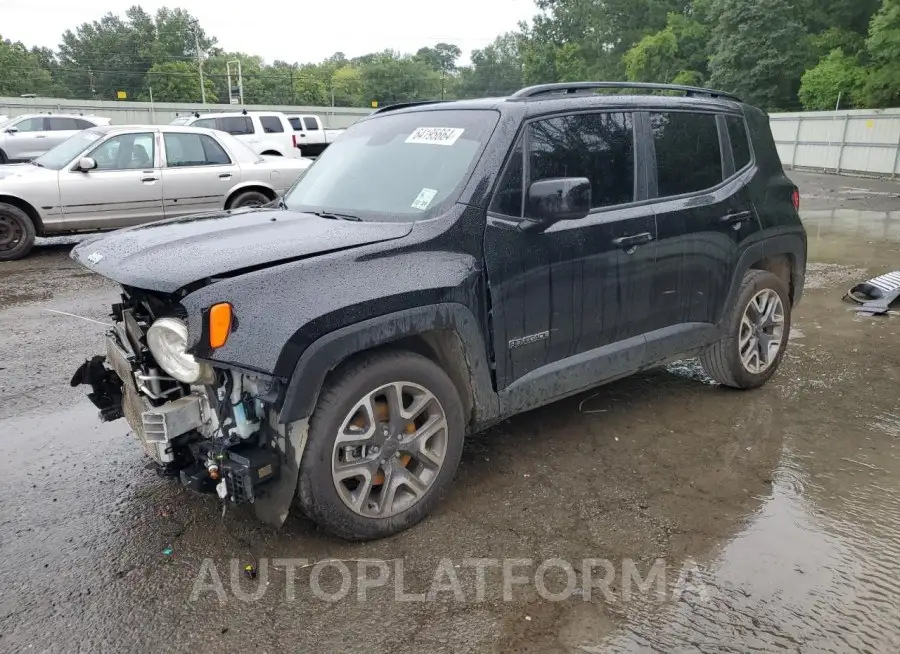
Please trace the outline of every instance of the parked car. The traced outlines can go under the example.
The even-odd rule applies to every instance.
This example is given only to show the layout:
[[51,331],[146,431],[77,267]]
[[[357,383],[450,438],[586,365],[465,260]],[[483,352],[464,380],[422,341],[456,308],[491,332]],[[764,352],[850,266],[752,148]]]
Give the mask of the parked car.
[[176,118],[170,124],[219,130],[230,134],[247,145],[256,153],[269,156],[300,157],[302,153],[297,150],[297,140],[292,127],[286,116],[279,112],[249,112],[245,111],[238,113],[228,113],[194,114]]
[[299,115],[288,115],[287,117],[294,130],[297,140],[297,146],[304,156],[319,156],[345,129],[325,129],[322,121],[319,116],[306,114]]
[[[511,97],[381,109],[348,129],[274,206],[234,214],[222,213],[117,232],[73,249],[72,258],[124,287],[103,351],[77,370],[72,384],[87,383],[105,421],[124,416],[161,471],[232,503],[252,501],[259,518],[280,525],[295,497],[302,510],[325,529],[347,539],[372,539],[396,533],[423,519],[452,485],[465,437],[512,415],[673,360],[699,355],[706,372],[724,386],[752,390],[775,375],[789,340],[791,312],[803,293],[807,249],[797,188],[783,172],[765,113],[725,93],[683,86],[567,82],[523,89]],[[670,95],[596,94],[613,87],[663,90]]]
[[109,118],[91,116],[60,114],[23,114],[6,120],[0,124],[0,164],[29,161],[43,154],[61,143],[77,132],[97,126],[107,125],[111,122]]
[[107,126],[82,131],[29,164],[0,166],[0,262],[24,257],[32,247],[35,236],[50,236],[113,229],[195,213],[257,206],[270,202],[294,183],[311,163],[308,159],[262,158],[236,139],[222,132],[197,128],[148,126]]

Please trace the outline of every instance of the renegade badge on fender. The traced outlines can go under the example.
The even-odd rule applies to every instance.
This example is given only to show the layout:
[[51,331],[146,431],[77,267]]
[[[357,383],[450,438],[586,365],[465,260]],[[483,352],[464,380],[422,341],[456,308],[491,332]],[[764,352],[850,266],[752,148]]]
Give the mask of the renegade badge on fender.
[[[707,372],[722,384],[747,390],[762,385],[776,372],[788,342],[792,309],[803,292],[807,240],[798,215],[799,194],[782,169],[765,114],[725,93],[689,87],[586,82],[531,87],[506,98],[386,107],[347,130],[274,206],[176,218],[113,233],[75,247],[73,259],[123,285],[104,352],[79,367],[71,383],[87,385],[104,421],[124,416],[159,470],[200,491],[217,492],[224,502],[252,502],[261,519],[281,525],[294,498],[321,527],[348,539],[371,539],[399,532],[424,518],[453,483],[465,436],[507,417],[668,361],[699,355]],[[680,96],[596,94],[619,86],[681,92]]]

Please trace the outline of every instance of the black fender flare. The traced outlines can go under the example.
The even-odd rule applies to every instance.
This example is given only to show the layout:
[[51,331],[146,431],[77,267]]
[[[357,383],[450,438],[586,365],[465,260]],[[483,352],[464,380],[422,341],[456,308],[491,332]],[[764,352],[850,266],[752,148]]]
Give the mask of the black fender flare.
[[493,386],[485,341],[473,312],[461,303],[441,303],[421,306],[376,317],[346,326],[321,337],[306,348],[298,360],[284,394],[280,409],[279,422],[285,424],[309,417],[314,408],[320,391],[329,372],[350,356],[409,337],[440,330],[455,332],[461,344],[472,392],[473,413],[471,426],[481,428],[495,421],[499,414],[499,400]]
[[791,285],[793,289],[793,303],[795,307],[802,295],[805,279],[806,249],[806,239],[802,232],[791,231],[791,232],[771,236],[752,244],[741,254],[732,279],[724,314],[721,318],[724,320],[737,299],[744,276],[757,262],[781,255],[788,255],[791,259]]

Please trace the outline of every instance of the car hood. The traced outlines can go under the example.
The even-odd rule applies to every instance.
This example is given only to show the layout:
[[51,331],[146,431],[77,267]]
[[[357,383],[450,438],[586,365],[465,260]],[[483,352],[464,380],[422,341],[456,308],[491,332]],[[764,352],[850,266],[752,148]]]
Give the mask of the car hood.
[[45,168],[27,163],[21,164],[8,164],[0,165],[0,185],[22,182],[29,182],[56,178],[58,171]]
[[403,237],[411,231],[413,223],[389,223],[355,222],[322,218],[313,214],[293,212],[280,209],[248,209],[201,214],[166,220],[121,230],[84,241],[73,249],[71,257],[89,269],[124,285],[155,291],[171,293],[191,283],[221,276],[232,276],[241,272],[336,251]]

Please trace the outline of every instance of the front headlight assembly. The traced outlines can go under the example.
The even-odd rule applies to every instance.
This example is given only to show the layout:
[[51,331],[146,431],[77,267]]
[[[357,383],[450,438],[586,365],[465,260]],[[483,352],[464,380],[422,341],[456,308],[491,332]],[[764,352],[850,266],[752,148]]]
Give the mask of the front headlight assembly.
[[160,318],[153,323],[147,332],[146,338],[148,347],[161,368],[175,379],[187,384],[202,383],[212,383],[214,377],[212,368],[208,364],[199,362],[191,355],[187,353],[188,335],[186,323],[174,318]]

